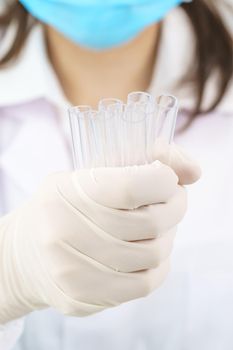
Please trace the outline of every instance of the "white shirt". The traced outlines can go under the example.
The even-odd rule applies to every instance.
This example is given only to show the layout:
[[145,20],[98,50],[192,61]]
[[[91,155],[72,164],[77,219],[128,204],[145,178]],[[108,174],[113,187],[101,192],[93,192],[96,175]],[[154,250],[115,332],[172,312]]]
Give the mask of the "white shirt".
[[[101,350],[141,350],[145,349],[174,350],[233,350],[233,256],[232,252],[233,244],[232,202],[233,194],[233,109],[231,89],[217,110],[207,116],[198,118],[189,130],[177,136],[176,141],[190,151],[201,164],[203,171],[203,178],[189,190],[189,210],[184,220],[180,226],[174,249],[172,271],[164,285],[149,297],[128,303],[121,306],[87,318],[79,318],[65,317],[52,310],[36,312],[27,317],[25,321],[24,333],[14,349],[19,350],[59,350]],[[72,169],[70,142],[66,111],[68,104],[47,59],[42,32],[38,26],[31,34],[26,46],[16,64],[0,73],[0,172],[1,214],[6,213],[19,205],[35,191],[40,181],[50,172]],[[173,84],[188,65],[190,58],[186,53],[192,39],[189,27],[180,10],[174,10],[166,20],[163,44],[150,89],[154,95],[168,90],[180,97],[181,107],[190,108],[193,102],[190,91],[186,90],[181,96],[174,88]],[[8,325],[0,334],[0,350],[11,350],[13,341],[18,338],[22,321]],[[213,92],[210,83],[209,96]]]

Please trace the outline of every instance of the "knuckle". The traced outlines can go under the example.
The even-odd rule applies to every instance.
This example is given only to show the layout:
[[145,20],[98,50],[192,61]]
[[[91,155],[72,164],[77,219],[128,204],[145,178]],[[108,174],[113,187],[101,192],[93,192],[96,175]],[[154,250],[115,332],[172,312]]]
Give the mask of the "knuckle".
[[160,264],[162,263],[171,255],[173,247],[173,241],[172,239],[168,239],[164,241],[163,237],[159,240],[161,240],[158,250],[158,255],[157,260],[158,258],[158,264]]
[[133,190],[133,186],[132,181],[130,176],[128,175],[129,176],[125,176],[124,179],[121,184],[121,188],[119,190],[121,194],[122,202],[123,202],[125,207],[129,209],[133,209],[134,208],[135,198],[134,200],[135,195]]
[[160,252],[158,253],[157,253],[153,260],[150,268],[153,269],[157,269],[160,265],[164,259],[163,258]]
[[[157,205],[152,205],[148,206],[148,214],[146,220],[147,218],[147,228],[149,225],[149,227],[151,231],[154,235],[156,238],[161,231],[162,223],[162,219],[160,215],[158,215],[158,211],[156,210],[155,209]],[[167,204],[161,204],[164,206]]]
[[151,246],[147,254],[148,259],[149,263],[148,262],[149,268],[157,268],[167,257],[170,254],[171,248],[167,242],[163,242],[163,238],[157,238],[159,239],[154,239],[155,242],[152,242]]
[[159,250],[157,249],[151,252],[149,257],[150,265],[149,267],[152,268],[157,268],[161,261],[161,255]]
[[161,286],[161,285],[164,281],[168,275],[170,268],[169,258],[163,262],[156,268],[147,270],[145,273],[142,284],[142,292],[143,296],[147,296],[151,294],[154,290]]
[[153,280],[155,276],[154,277],[153,271],[154,270],[150,269],[144,272],[144,273],[142,285],[142,296],[147,296],[153,292],[154,290],[154,282]]
[[[113,202],[115,204],[111,204],[110,206],[117,209],[134,209],[134,197],[135,195],[133,189],[133,185],[132,185],[129,177],[127,176],[123,176],[120,180],[115,186],[115,188],[114,192],[109,197],[114,199]],[[98,189],[99,193],[98,195],[100,198],[103,197],[104,190],[103,192],[102,189]]]
[[150,268],[156,268],[166,259],[169,254],[168,252],[163,249],[159,249],[161,248],[157,249],[156,251],[151,258],[151,261]]

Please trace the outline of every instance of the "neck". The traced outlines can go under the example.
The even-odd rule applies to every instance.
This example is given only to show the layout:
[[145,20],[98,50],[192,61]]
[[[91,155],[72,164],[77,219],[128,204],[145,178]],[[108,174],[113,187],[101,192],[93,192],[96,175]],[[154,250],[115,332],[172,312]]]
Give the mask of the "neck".
[[128,93],[132,91],[146,90],[149,86],[155,61],[155,57],[159,35],[160,24],[155,24],[144,31],[135,39],[129,43],[121,47],[99,52],[92,51],[78,46],[67,39],[51,27],[46,27],[46,34],[48,51],[49,57],[67,98],[73,105],[86,104],[96,107],[100,99],[110,97],[118,98],[125,101]]

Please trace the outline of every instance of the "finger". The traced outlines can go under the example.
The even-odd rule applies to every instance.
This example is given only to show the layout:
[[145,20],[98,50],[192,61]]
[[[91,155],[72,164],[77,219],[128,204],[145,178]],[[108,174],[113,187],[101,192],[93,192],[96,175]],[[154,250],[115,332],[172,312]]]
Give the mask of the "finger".
[[[82,220],[79,220],[80,223],[78,233],[75,225],[72,225],[71,231],[67,232],[67,237],[62,240],[81,253],[102,264],[114,270],[125,273],[139,271],[156,267],[171,254],[176,229],[173,229],[156,239],[130,242],[120,240],[115,238],[104,231],[97,227],[91,222],[86,222],[87,218],[83,218],[85,223],[83,228]],[[85,237],[83,237],[83,233],[85,233]]]
[[177,192],[167,203],[163,204],[163,203],[155,205],[148,206],[148,210],[150,211],[149,215],[150,215],[153,221],[153,228],[154,236],[157,237],[163,233],[167,231],[178,224],[183,218],[185,214],[187,207],[187,196],[186,189],[181,186],[177,186]]
[[111,216],[102,214],[96,218],[101,226],[105,231],[119,239],[127,241],[137,241],[158,238],[160,235],[174,227],[183,219],[187,208],[187,193],[185,188],[181,186],[177,186],[176,194],[166,203],[162,203],[141,207],[137,209],[124,211],[116,210],[104,207],[104,213],[107,209],[114,211]]
[[156,239],[144,240],[137,241],[132,231],[131,238],[135,241],[131,242],[122,240],[115,237],[102,229],[98,226],[84,214],[72,207],[70,203],[63,199],[56,208],[56,211],[52,210],[46,210],[47,221],[46,228],[42,230],[44,233],[42,239],[44,248],[50,255],[52,246],[54,251],[60,249],[60,244],[66,244],[86,256],[114,270],[124,272],[133,272],[156,267],[161,263],[161,261],[167,258],[171,252],[176,229],[174,228],[162,236]]
[[179,148],[176,144],[171,145],[167,145],[159,143],[156,143],[154,153],[154,158],[159,160],[163,163],[169,165],[174,171],[177,175],[179,179],[179,184],[184,185],[192,184],[199,180],[201,176],[201,171],[200,167],[197,162],[188,156],[180,146]]
[[119,279],[112,280],[110,287],[109,294],[111,297],[110,302],[112,305],[116,305],[136,299],[148,296],[150,294],[156,289],[160,287],[166,278],[169,272],[170,268],[170,262],[168,258],[167,260],[163,261],[159,266],[154,269],[152,269],[126,274],[119,274]]
[[124,168],[100,168],[92,169],[92,171],[87,170],[83,170],[73,173],[73,183],[76,190],[80,193],[81,189],[90,198],[97,203],[110,208],[125,209],[134,209],[142,206],[156,203],[165,202],[174,194],[177,185],[178,179],[173,170],[167,166],[162,164],[158,160],[150,165],[136,166]]
[[[91,199],[82,191],[77,196],[77,190],[75,193],[70,176],[63,176],[56,188],[57,193],[52,197],[57,196],[56,212],[53,209],[54,206],[50,203],[42,205],[46,208],[47,217],[50,218],[52,228],[56,222],[57,229],[62,234],[62,222],[59,224],[59,218],[63,218],[64,204],[66,205],[67,209],[77,216],[76,221],[80,220],[79,216],[81,214],[90,220],[101,229],[117,239],[125,241],[137,241],[157,238],[158,233],[158,225],[155,219],[157,211],[156,206],[143,206],[134,210],[122,210],[109,208],[97,203]],[[70,219],[64,221],[66,225],[70,222]],[[65,235],[67,235],[68,229],[64,228]],[[58,212],[59,202],[61,205],[60,212]],[[75,226],[79,227],[78,222]]]
[[[62,245],[60,251],[54,251],[53,268],[50,269],[53,273],[52,277],[62,289],[64,294],[68,295],[73,299],[83,303],[92,304],[94,299],[96,305],[102,305],[107,307],[116,305],[134,299],[146,296],[161,284],[167,274],[169,266],[167,260],[161,263],[157,268],[153,269],[130,273],[123,273],[109,268],[82,254],[68,245]],[[61,261],[65,261],[65,269],[61,269]]]

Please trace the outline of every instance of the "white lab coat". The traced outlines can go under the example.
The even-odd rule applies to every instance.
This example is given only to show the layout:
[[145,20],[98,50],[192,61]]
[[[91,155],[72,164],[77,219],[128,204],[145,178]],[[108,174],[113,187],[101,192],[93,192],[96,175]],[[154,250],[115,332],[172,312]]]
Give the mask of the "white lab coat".
[[[231,90],[217,110],[205,117],[198,118],[189,130],[177,137],[177,142],[188,149],[199,161],[203,169],[203,178],[189,190],[189,210],[184,220],[180,226],[174,249],[171,273],[162,287],[147,298],[134,301],[87,318],[64,317],[53,310],[36,312],[25,318],[24,333],[13,350],[146,350],[233,350],[233,344],[233,218],[233,106]],[[25,48],[16,65],[0,73],[0,209],[3,214],[17,207],[34,192],[42,179],[51,172],[72,169],[71,151],[66,113],[67,104],[47,60],[41,31],[38,27],[31,35]],[[150,89],[152,93],[162,92],[168,89],[174,93],[172,84],[187,65],[190,57],[184,56],[191,39],[189,29],[185,20],[178,9],[167,18],[164,41],[161,53]],[[12,349],[12,344],[19,334],[22,322],[8,324],[0,333],[0,350]],[[187,98],[181,97],[181,105],[189,109],[193,101],[186,90]]]

